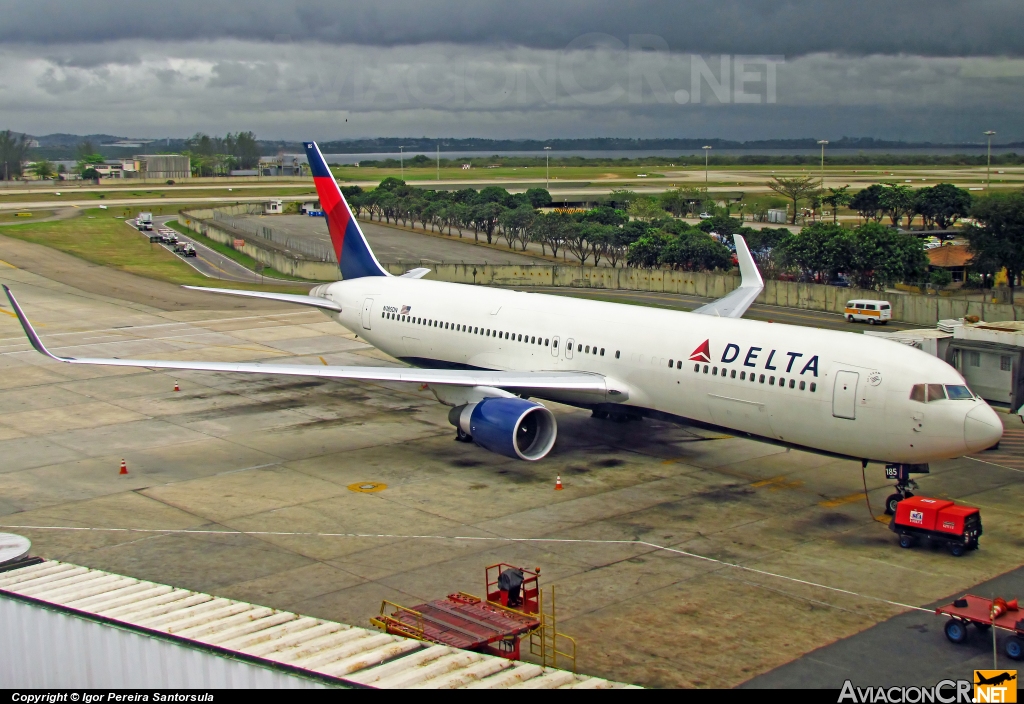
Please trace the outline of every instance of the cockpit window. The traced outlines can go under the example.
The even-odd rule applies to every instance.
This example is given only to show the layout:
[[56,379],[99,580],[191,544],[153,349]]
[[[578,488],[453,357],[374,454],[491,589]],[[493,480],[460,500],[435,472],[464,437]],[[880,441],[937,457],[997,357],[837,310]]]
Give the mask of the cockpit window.
[[963,385],[946,385],[945,387],[948,398],[952,400],[973,400],[974,396],[967,386]]
[[943,385],[939,384],[927,384],[927,398],[928,402],[943,400],[946,398]]
[[910,400],[922,403],[926,403],[926,385],[922,384],[913,385],[910,395]]

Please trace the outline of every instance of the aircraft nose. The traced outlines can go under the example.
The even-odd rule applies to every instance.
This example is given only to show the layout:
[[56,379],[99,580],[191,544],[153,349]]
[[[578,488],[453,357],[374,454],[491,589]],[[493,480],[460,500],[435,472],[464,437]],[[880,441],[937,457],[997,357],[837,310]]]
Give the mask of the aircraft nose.
[[969,452],[978,452],[993,446],[999,441],[1003,433],[1003,426],[999,417],[994,410],[985,403],[982,403],[968,413],[965,418],[964,431],[965,443]]

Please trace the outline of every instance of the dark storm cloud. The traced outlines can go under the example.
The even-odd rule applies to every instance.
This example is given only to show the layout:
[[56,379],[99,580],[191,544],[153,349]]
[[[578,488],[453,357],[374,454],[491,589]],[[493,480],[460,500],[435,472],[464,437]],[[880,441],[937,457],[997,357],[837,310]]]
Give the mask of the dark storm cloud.
[[912,54],[928,56],[1024,56],[1024,2],[1017,0],[694,0],[627,2],[620,0],[527,0],[499,3],[474,0],[379,0],[363,3],[281,0],[185,0],[159,3],[115,0],[69,3],[64,0],[6,0],[0,25],[0,42],[49,44],[94,43],[127,38],[166,39],[313,40],[327,43],[390,46],[426,43],[495,44],[560,50],[584,33],[604,33],[626,41],[627,34],[651,34],[664,38],[672,51],[799,56],[816,52],[851,54]]

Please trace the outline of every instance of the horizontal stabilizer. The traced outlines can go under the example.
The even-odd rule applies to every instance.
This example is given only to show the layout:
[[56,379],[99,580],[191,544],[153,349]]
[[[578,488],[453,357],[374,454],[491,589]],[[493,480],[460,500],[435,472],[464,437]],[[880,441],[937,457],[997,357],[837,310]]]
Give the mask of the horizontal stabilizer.
[[737,233],[734,237],[737,259],[741,274],[741,282],[738,288],[724,297],[693,310],[692,313],[717,316],[725,318],[740,318],[763,290],[764,283],[746,243],[744,238]]
[[339,304],[327,299],[308,295],[286,294],[256,291],[200,287],[194,286],[182,286],[188,289],[213,293],[274,300],[289,303],[310,306],[332,311],[341,312],[342,308]]
[[408,278],[417,279],[422,278],[431,271],[429,268],[416,268],[411,270],[410,270],[401,275],[401,278]]

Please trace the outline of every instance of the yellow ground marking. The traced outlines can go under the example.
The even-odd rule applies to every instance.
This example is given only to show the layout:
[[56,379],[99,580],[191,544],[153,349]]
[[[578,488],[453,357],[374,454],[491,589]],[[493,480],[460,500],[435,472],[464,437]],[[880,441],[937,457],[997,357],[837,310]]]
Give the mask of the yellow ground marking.
[[1,312],[15,318],[17,318],[16,314],[6,310],[0,309],[0,313]]
[[787,481],[785,476],[777,476],[767,479],[758,481],[751,484],[752,488],[761,488],[766,487],[771,491],[777,491],[783,489],[795,489],[801,487],[804,482],[797,480]]
[[819,502],[819,505],[823,507],[830,508],[837,507],[843,505],[857,502],[863,500],[864,496],[863,492],[856,493],[840,497]]
[[5,261],[1,260],[0,261],[0,265],[2,265],[13,269],[17,269],[17,267]]
[[359,482],[348,485],[347,487],[350,491],[362,493],[374,493],[387,489],[387,485],[379,482]]
[[318,358],[322,363],[325,366],[329,366],[323,356],[319,356]]

